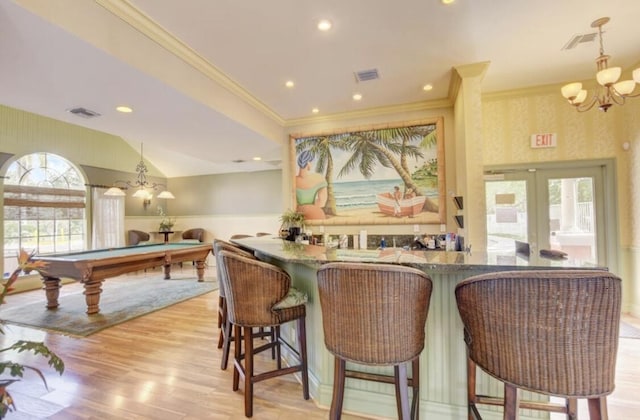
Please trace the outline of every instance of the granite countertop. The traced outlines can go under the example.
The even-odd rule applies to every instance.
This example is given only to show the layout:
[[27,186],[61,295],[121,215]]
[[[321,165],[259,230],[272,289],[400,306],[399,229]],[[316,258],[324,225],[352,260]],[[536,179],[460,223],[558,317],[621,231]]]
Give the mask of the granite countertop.
[[386,263],[406,265],[422,269],[435,269],[441,271],[451,271],[482,270],[490,267],[494,270],[545,269],[607,269],[573,259],[552,259],[540,257],[536,255],[526,256],[514,253],[453,252],[448,251],[410,250],[399,248],[371,249],[349,249],[327,248],[323,246],[302,244],[286,241],[278,237],[270,236],[252,237],[232,240],[233,243],[262,255],[292,263],[299,263],[315,265],[330,262],[355,262]]

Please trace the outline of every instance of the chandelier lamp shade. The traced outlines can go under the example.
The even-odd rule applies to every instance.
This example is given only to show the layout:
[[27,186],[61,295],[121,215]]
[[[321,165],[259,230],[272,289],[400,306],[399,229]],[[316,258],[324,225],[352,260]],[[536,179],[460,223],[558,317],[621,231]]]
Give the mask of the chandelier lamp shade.
[[620,67],[609,67],[609,62],[610,56],[606,55],[604,51],[602,36],[602,27],[611,19],[608,17],[603,17],[592,22],[591,27],[598,29],[599,49],[599,55],[596,59],[597,70],[596,79],[598,84],[589,99],[587,90],[582,88],[582,83],[577,82],[569,83],[561,88],[561,93],[568,101],[572,105],[580,112],[586,111],[597,105],[599,109],[605,112],[613,105],[623,105],[627,97],[635,97],[640,96],[640,92],[633,94],[636,84],[640,83],[640,68],[635,69],[632,73],[633,80],[625,80],[619,81],[622,71]]
[[[132,196],[136,198],[142,198],[145,209],[149,205],[154,191],[164,187],[166,185],[148,181],[146,176],[148,169],[143,158],[143,147],[141,144],[140,160],[136,167],[137,177],[135,181],[116,181],[113,187],[110,188],[103,194],[107,196],[124,196],[126,195],[123,189],[131,189],[135,190]],[[169,191],[164,188],[157,196],[157,198],[164,199],[173,199],[176,197]],[[116,184],[123,184],[121,187]]]

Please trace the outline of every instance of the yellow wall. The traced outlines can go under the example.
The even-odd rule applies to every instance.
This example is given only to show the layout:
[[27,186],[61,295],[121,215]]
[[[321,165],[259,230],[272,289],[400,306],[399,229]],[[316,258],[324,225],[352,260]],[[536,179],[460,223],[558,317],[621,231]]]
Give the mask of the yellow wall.
[[[121,171],[130,172],[135,168],[140,158],[139,152],[134,149],[120,137],[63,122],[31,113],[0,105],[0,151],[13,154],[15,159],[34,152],[47,152],[60,155],[74,163],[78,166],[85,165]],[[164,176],[153,166],[149,165],[150,176]]]

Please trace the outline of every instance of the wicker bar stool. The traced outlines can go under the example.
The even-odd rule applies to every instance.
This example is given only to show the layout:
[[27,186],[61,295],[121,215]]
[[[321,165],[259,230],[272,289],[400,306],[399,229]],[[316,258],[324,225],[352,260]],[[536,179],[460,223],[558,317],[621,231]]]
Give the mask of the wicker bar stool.
[[[291,280],[288,274],[276,266],[226,250],[219,251],[223,273],[222,279],[226,292],[227,311],[229,322],[233,324],[235,341],[234,360],[233,391],[238,390],[241,376],[244,381],[245,416],[251,417],[253,413],[253,385],[258,382],[278,376],[300,372],[304,399],[309,399],[306,338],[306,307],[304,303],[286,303],[291,291]],[[274,347],[277,353],[276,368],[265,372],[256,373],[254,359],[255,353]],[[280,338],[280,325],[296,320],[297,340],[299,349],[295,349]],[[274,339],[254,349],[254,337],[253,328],[270,327],[275,331]],[[280,348],[283,343],[290,350],[290,354],[297,359],[297,363],[283,368]],[[244,341],[244,353],[242,347]]]
[[[431,279],[423,272],[413,268],[395,265],[352,263],[328,263],[320,267],[317,274],[320,302],[322,310],[325,345],[334,356],[334,377],[333,394],[329,419],[340,419],[343,405],[345,377],[395,384],[398,415],[400,419],[419,418],[419,356],[425,346],[425,329],[432,288]],[[346,361],[365,365],[394,366],[394,376],[360,372],[346,368]],[[412,378],[407,378],[407,362],[412,362]],[[408,386],[413,388],[412,403],[409,407]]]
[[219,239],[214,239],[213,244],[214,254],[216,258],[216,270],[219,287],[218,318],[218,328],[220,328],[220,333],[218,343],[218,348],[223,348],[223,353],[221,361],[221,369],[226,370],[228,363],[231,342],[233,341],[232,328],[231,324],[228,319],[227,313],[226,294],[223,281],[221,280],[224,273],[222,269],[222,262],[219,257],[222,250],[226,250],[250,258],[255,258],[251,253],[240,248],[226,241]]
[[[481,419],[476,404],[500,405],[504,407],[504,419],[517,419],[519,408],[567,413],[567,419],[577,419],[577,398],[587,398],[591,420],[607,418],[606,396],[613,391],[621,305],[621,279],[605,271],[559,270],[540,270],[491,273],[472,277],[458,284],[454,293],[465,330],[468,358],[468,419]],[[476,395],[476,366],[504,383],[504,398]],[[566,404],[531,401],[519,401],[519,389],[566,398]]]

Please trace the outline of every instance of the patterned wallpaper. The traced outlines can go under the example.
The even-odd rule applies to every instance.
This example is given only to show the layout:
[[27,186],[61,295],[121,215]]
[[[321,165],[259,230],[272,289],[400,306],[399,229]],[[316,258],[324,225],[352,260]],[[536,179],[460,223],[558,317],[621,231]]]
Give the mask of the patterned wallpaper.
[[[487,98],[483,100],[483,136],[484,148],[483,161],[484,165],[516,164],[520,163],[615,158],[617,166],[618,202],[621,246],[640,246],[637,224],[640,219],[640,163],[638,159],[640,144],[640,99],[631,99],[624,107],[614,106],[606,113],[595,109],[582,113],[577,112],[555,91],[522,96]],[[557,148],[535,149],[530,148],[530,136],[536,133],[557,133]],[[625,142],[630,144],[629,150],[622,149]]]

